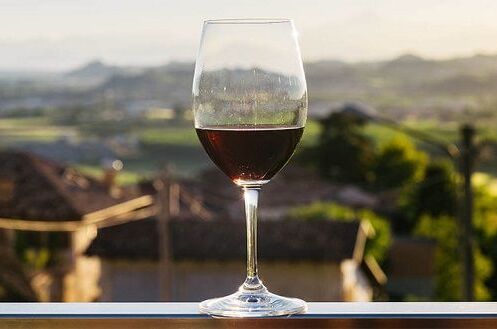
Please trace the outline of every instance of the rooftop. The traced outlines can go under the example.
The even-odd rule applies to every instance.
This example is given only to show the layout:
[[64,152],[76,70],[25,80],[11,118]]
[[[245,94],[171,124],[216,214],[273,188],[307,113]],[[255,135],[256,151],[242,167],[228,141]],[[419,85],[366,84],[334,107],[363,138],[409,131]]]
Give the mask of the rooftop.
[[[359,221],[348,222],[332,221],[316,221],[281,220],[259,222],[259,241],[258,245],[261,259],[293,261],[299,260],[340,262],[345,259],[350,259],[354,257],[356,248],[364,248],[357,245],[358,236],[365,233]],[[245,258],[245,225],[244,221],[218,220],[205,221],[193,219],[189,220],[174,220],[170,222],[171,246],[171,254],[174,260],[240,260]],[[98,235],[86,251],[87,255],[96,255],[109,259],[144,259],[159,260],[159,245],[158,222],[154,217],[145,220],[128,223],[99,230]]]
[[11,151],[2,151],[0,155],[0,218],[6,218],[30,220],[43,220],[58,221],[81,220],[84,215],[110,207],[134,198],[135,196],[123,189],[118,195],[111,194],[108,188],[100,181],[82,174],[72,168],[34,155],[30,153]]

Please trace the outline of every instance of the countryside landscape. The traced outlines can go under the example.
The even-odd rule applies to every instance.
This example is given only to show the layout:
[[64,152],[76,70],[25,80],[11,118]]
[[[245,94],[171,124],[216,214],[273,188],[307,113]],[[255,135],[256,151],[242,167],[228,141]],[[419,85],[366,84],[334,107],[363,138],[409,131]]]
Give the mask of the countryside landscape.
[[[280,277],[287,261],[302,261],[301,274],[312,287],[328,272],[336,283],[352,274],[335,270],[349,261],[355,240],[367,239],[354,263],[367,278],[367,288],[356,286],[351,291],[335,287],[325,294],[317,289],[308,296],[299,296],[300,290],[289,293],[304,298],[330,300],[450,301],[463,299],[463,273],[460,256],[459,215],[461,177],[458,158],[451,155],[454,149],[461,150],[462,129],[465,124],[475,128],[474,172],[473,177],[474,197],[475,263],[474,298],[479,301],[497,299],[497,130],[497,55],[478,55],[439,60],[406,54],[389,60],[356,62],[318,61],[305,63],[309,95],[309,115],[303,138],[290,164],[268,187],[261,201],[261,220],[278,242],[278,225],[292,220],[294,238],[270,259],[274,262],[273,277]],[[96,267],[104,270],[92,283],[97,286],[88,295],[75,293],[80,288],[69,288],[59,297],[44,297],[39,300],[92,301],[158,301],[172,296],[173,300],[196,300],[219,292],[191,288],[191,281],[208,261],[243,259],[243,249],[238,255],[236,249],[244,244],[229,239],[208,253],[211,220],[224,220],[228,236],[238,232],[233,224],[243,216],[238,191],[225,179],[220,178],[201,146],[193,128],[191,92],[194,64],[189,62],[172,62],[157,67],[120,66],[95,60],[68,71],[0,71],[0,147],[3,152],[20,151],[53,161],[49,166],[63,166],[63,181],[69,173],[89,186],[109,183],[109,169],[116,169],[115,178],[122,191],[136,191],[153,197],[160,211],[128,223],[102,228],[86,242],[88,248],[73,257],[88,260],[98,256],[103,265],[85,265],[85,273]],[[167,260],[178,276],[167,293],[157,296],[159,283],[163,278],[160,230],[156,228],[164,216],[163,192],[165,181],[177,197],[176,205],[168,198],[166,212],[185,228],[172,231],[189,244],[175,246],[181,256]],[[20,231],[14,243],[17,255],[32,275],[54,266],[57,253],[49,237],[35,238]],[[233,287],[234,268],[211,264],[220,287]],[[151,274],[156,275],[144,289],[138,288]],[[182,251],[192,263],[182,263]],[[324,268],[315,277],[314,268]],[[142,232],[140,240],[133,232]],[[3,187],[8,190],[8,176]],[[181,273],[192,274],[190,280]]]
[[[181,63],[175,62],[158,67],[120,67],[93,61],[71,71],[61,73],[16,71],[0,72],[0,142],[3,147],[13,147],[31,150],[35,148],[57,158],[57,149],[66,148],[74,151],[88,147],[98,151],[71,156],[60,159],[75,165],[89,173],[97,174],[103,158],[120,158],[126,163],[120,179],[123,183],[137,181],[140,177],[150,175],[167,162],[174,166],[178,175],[190,175],[211,164],[203,152],[192,127],[191,98],[191,84],[193,73],[193,63]],[[476,55],[471,57],[446,60],[431,60],[408,54],[387,61],[351,63],[328,61],[305,64],[309,90],[309,120],[302,144],[312,144],[319,132],[315,120],[324,116],[346,102],[360,102],[372,109],[379,116],[388,118],[425,133],[444,143],[456,142],[460,123],[469,122],[478,126],[478,139],[486,141],[488,151],[494,148],[497,135],[495,128],[497,97],[494,91],[497,86],[497,55]],[[379,144],[399,133],[371,122],[366,128],[367,133]],[[486,157],[478,164],[482,179],[491,181],[496,173],[493,152],[486,152]]]

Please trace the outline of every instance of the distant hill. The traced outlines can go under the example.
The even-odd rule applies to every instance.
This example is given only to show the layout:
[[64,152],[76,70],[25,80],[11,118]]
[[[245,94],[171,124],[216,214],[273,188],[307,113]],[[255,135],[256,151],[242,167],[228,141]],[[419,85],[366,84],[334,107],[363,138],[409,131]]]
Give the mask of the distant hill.
[[[429,114],[431,108],[461,109],[468,105],[474,106],[481,99],[488,103],[497,102],[497,55],[477,55],[469,57],[443,60],[433,60],[410,54],[406,54],[386,61],[350,63],[332,60],[306,63],[305,67],[311,104],[321,104],[325,107],[334,102],[361,101],[383,110],[402,108],[407,112],[419,111],[423,110]],[[116,105],[126,105],[149,101],[166,106],[176,105],[191,106],[191,89],[194,67],[193,63],[174,62],[161,66],[148,68],[126,67],[110,65],[97,61],[93,61],[83,66],[59,76],[53,85],[28,81],[18,81],[14,84],[5,82],[0,79],[0,96],[4,97],[4,103],[0,97],[0,109],[7,104],[11,107],[20,104],[18,100],[36,95],[38,105],[43,103],[43,97],[49,98],[54,105],[63,94],[65,104],[70,103],[72,97],[75,104],[83,99],[86,104],[98,101],[107,91],[111,91]],[[75,96],[71,96],[71,90],[76,91]]]
[[145,70],[139,74],[131,75],[115,74],[102,84],[98,86],[92,91],[92,95],[97,95],[103,90],[112,90],[115,99],[128,101],[135,100],[158,100],[168,104],[170,106],[177,104],[181,104],[185,105],[190,103],[192,82],[194,67],[193,63],[180,63],[174,62],[169,64],[162,66]]
[[402,107],[407,110],[417,111],[421,108],[442,108],[453,109],[478,106],[479,99],[497,103],[497,55],[478,55],[470,57],[444,60],[433,60],[407,54],[387,61],[358,63],[345,63],[329,62],[309,63],[305,66],[308,83],[309,93],[311,101],[334,101],[359,100],[380,108]]
[[87,85],[98,85],[105,82],[105,81],[113,76],[117,75],[121,75],[125,76],[138,74],[144,71],[144,68],[130,67],[126,67],[110,65],[105,64],[99,60],[94,60],[80,67],[66,73],[62,75],[64,79],[69,80],[76,84],[79,83]]

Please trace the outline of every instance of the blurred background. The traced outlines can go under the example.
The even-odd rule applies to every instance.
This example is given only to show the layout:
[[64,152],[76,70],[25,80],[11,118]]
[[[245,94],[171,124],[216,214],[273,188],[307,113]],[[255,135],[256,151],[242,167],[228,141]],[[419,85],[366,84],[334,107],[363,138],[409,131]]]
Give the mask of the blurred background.
[[202,19],[236,17],[293,17],[299,33],[309,92],[309,118],[302,141],[289,165],[262,191],[259,236],[262,279],[272,291],[313,301],[422,301],[497,300],[497,39],[496,2],[483,0],[419,1],[236,1],[116,1],[2,0],[0,18],[0,301],[195,301],[232,292],[244,279],[245,253],[244,220],[241,192],[211,164],[193,132],[190,91]]

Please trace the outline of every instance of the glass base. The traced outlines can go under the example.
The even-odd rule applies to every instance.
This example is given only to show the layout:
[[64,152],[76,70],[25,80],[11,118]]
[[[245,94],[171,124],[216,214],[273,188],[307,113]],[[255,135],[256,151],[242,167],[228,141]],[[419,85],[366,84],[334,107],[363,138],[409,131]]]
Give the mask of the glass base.
[[206,300],[200,303],[199,308],[200,312],[216,317],[259,317],[284,316],[294,314],[305,313],[307,309],[306,303],[302,300],[295,298],[288,298],[269,293],[265,287],[257,290],[247,290],[242,287],[235,293],[224,297]]

